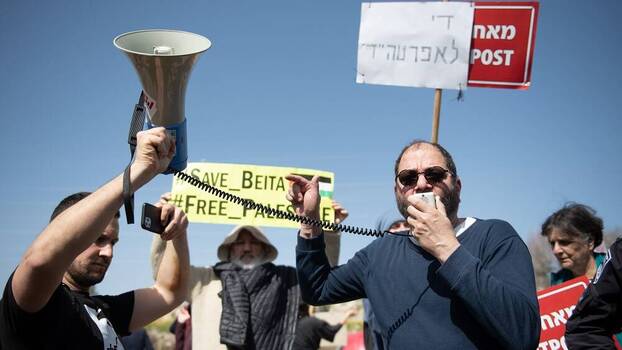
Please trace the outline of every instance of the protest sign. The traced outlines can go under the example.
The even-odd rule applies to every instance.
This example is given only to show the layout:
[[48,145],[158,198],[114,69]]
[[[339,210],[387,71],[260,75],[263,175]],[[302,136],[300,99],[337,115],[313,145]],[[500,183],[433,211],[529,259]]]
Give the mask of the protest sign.
[[538,350],[567,349],[565,343],[564,335],[566,322],[571,315],[579,298],[589,283],[589,280],[584,276],[565,282],[559,285],[548,288],[538,292],[538,299],[540,311],[541,323],[541,332]]
[[[537,292],[540,311],[541,325],[541,332],[538,350],[551,350],[568,349],[566,345],[564,336],[566,323],[570,317],[581,295],[590,283],[587,277],[582,276],[543,290]],[[618,343],[614,336],[614,343],[617,349],[621,349]]]
[[476,2],[473,24],[470,64],[468,79],[468,86],[522,89],[527,89],[531,83],[531,73],[537,25],[538,7],[538,2]]
[[[220,163],[188,163],[185,173],[202,182],[234,195],[280,210],[293,214],[294,210],[290,203],[286,200],[285,196],[289,187],[289,181],[284,178],[289,174],[295,174],[310,178],[315,175],[320,176],[320,220],[334,222],[334,213],[331,202],[334,186],[334,174],[329,172],[311,169]],[[182,180],[174,178],[172,188],[172,203],[183,209],[191,222],[231,224],[246,224],[251,225],[298,228],[300,224],[289,220],[277,218],[271,215],[252,209],[247,209],[240,205],[215,196],[193,186]]]
[[357,83],[452,89],[465,89],[467,83],[469,52],[473,19],[473,4],[465,2],[376,2],[362,4],[358,48]]

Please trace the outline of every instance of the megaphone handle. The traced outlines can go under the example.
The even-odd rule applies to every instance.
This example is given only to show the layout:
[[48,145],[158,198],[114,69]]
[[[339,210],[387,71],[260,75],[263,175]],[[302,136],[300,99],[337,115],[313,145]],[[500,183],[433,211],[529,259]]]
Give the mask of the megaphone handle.
[[126,219],[128,224],[134,224],[134,213],[133,209],[134,205],[134,196],[130,188],[130,166],[133,158],[137,143],[137,133],[142,130],[144,125],[145,113],[144,103],[145,95],[143,91],[141,91],[138,102],[135,107],[132,117],[128,139],[128,143],[130,146],[130,164],[125,168],[123,176],[123,196]]
[[135,106],[130,125],[130,129],[128,135],[128,144],[130,145],[130,149],[131,157],[133,157],[137,142],[137,133],[144,128],[145,116],[145,108],[144,103],[145,99],[145,95],[143,91],[141,91],[138,102]]
[[134,224],[134,213],[133,209],[134,205],[134,196],[132,192],[131,194],[130,187],[130,172],[131,162],[127,166],[124,171],[123,178],[123,193],[124,207],[126,216],[127,224]]

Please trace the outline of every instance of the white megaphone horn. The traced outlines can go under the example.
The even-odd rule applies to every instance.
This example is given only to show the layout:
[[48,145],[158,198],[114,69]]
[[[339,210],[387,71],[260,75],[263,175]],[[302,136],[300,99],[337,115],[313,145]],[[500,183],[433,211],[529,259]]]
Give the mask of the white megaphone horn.
[[125,52],[133,64],[139,76],[143,89],[145,106],[148,112],[147,128],[163,126],[176,138],[176,154],[168,167],[181,171],[187,167],[187,139],[185,110],[184,105],[186,88],[190,73],[199,55],[211,47],[210,40],[200,35],[188,32],[173,30],[141,30],[121,34],[112,41],[116,47]]

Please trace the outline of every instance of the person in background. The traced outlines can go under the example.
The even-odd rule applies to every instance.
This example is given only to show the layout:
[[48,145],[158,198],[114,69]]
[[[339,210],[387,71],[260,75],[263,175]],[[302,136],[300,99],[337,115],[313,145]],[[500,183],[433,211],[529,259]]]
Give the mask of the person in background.
[[141,329],[133,332],[130,335],[122,337],[121,341],[125,350],[153,350],[153,346],[149,337],[145,329]]
[[589,206],[577,203],[569,203],[549,216],[542,225],[541,234],[547,238],[553,253],[562,268],[558,271],[552,273],[550,279],[551,285],[556,285],[580,276],[585,276],[590,280],[594,278],[598,266],[602,264],[605,254],[595,252],[595,248],[601,244],[603,239],[603,220],[597,216],[595,211]]
[[177,316],[175,320],[170,326],[169,331],[175,335],[175,350],[188,350],[192,349],[192,333],[191,310],[189,302],[184,301],[179,307],[177,311]]
[[298,320],[293,348],[296,350],[315,350],[319,349],[321,339],[325,339],[332,342],[337,333],[347,321],[351,317],[357,314],[356,308],[349,309],[341,322],[334,325],[310,315],[309,311],[310,307],[307,303],[301,302],[299,307],[298,316]]
[[[557,285],[580,276],[585,276],[590,280],[594,279],[597,271],[605,260],[607,254],[594,251],[602,244],[604,224],[601,218],[596,215],[596,210],[586,205],[572,202],[567,204],[549,216],[542,225],[542,235],[546,237],[551,246],[552,251],[561,266],[561,270],[551,273],[550,281],[552,286]],[[577,328],[571,330],[571,342],[575,342],[574,346],[581,344],[580,335],[575,335]],[[622,344],[622,333],[615,334],[618,341]],[[581,314],[585,315],[589,312],[582,309]],[[584,319],[590,320],[589,316]],[[568,345],[568,338],[565,339]],[[583,306],[588,309],[591,307]]]
[[[232,230],[217,249],[218,263],[213,266],[191,266],[187,300],[191,303],[192,349],[196,350],[233,349],[292,349],[294,338],[300,296],[295,267],[273,264],[278,252],[258,226],[240,225]],[[163,242],[155,235],[153,242],[151,255],[153,271],[157,271],[161,265]],[[349,213],[337,203],[333,205],[336,223],[343,222]],[[161,203],[168,203],[171,198],[171,193],[166,193],[161,196]]]
[[622,239],[618,238],[607,251],[605,260],[599,267],[593,280],[583,294],[566,325],[565,336],[565,341],[568,349],[572,350],[595,349],[616,349],[614,344],[613,335],[617,333],[616,337],[619,343],[622,324]]

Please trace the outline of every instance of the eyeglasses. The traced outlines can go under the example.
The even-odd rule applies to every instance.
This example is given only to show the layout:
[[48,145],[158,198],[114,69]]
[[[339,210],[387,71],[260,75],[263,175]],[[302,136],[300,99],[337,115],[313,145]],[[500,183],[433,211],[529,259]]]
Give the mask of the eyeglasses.
[[428,183],[435,184],[442,181],[446,178],[448,173],[452,174],[450,171],[439,166],[434,166],[424,170],[423,172],[419,172],[414,169],[405,169],[398,173],[396,179],[402,186],[406,187],[415,185],[418,181],[419,175],[423,175]]

